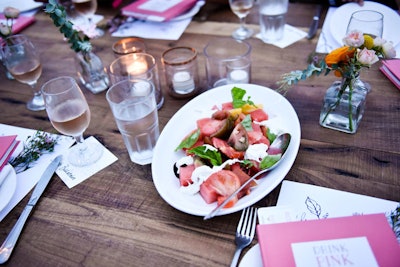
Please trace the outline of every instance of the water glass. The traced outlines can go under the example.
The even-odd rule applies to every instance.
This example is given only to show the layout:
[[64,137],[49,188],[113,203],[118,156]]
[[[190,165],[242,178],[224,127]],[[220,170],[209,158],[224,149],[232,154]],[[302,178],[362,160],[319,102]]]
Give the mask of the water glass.
[[199,86],[198,66],[197,61],[197,52],[194,48],[188,47],[175,47],[167,50],[163,52],[162,57],[162,61],[169,94],[173,97],[178,98],[184,98],[194,96],[198,92]]
[[378,37],[382,38],[383,30],[383,15],[379,12],[371,10],[361,10],[353,13],[349,21],[346,33],[356,30],[360,31],[373,37],[373,38]]
[[132,162],[142,165],[150,164],[152,160],[153,149],[159,136],[159,128],[157,108],[154,91],[155,89],[153,83],[143,79],[128,80],[130,79],[119,82],[113,85],[106,93],[106,98],[109,104],[120,132],[122,136]]
[[259,14],[261,33],[261,39],[266,43],[273,43],[282,39],[284,35],[284,29],[286,21],[286,15],[288,8],[288,0],[259,0]]
[[204,54],[206,58],[206,65],[207,87],[212,88],[232,83],[250,83],[251,79],[251,45],[245,41],[239,41],[232,38],[224,37],[218,37],[209,42],[204,49]]

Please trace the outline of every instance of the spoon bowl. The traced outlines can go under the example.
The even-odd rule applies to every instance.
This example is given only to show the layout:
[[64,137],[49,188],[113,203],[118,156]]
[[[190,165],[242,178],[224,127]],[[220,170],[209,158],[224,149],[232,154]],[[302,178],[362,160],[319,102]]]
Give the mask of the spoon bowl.
[[218,212],[220,210],[239,192],[244,188],[252,181],[260,175],[272,170],[281,162],[284,157],[291,140],[291,135],[288,133],[283,133],[275,138],[275,140],[271,144],[268,150],[268,154],[273,155],[281,154],[279,160],[274,163],[269,167],[261,170],[255,174],[244,183],[233,193],[228,197],[219,205],[203,218],[205,220],[209,219],[215,216]]

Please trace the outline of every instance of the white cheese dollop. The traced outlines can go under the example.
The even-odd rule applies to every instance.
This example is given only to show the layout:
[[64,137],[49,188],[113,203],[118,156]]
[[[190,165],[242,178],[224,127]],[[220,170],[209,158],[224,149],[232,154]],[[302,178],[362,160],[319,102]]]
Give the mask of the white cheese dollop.
[[245,153],[245,159],[252,160],[259,162],[265,157],[269,154],[267,153],[268,147],[268,145],[267,145],[263,143],[259,144],[254,144],[249,146]]

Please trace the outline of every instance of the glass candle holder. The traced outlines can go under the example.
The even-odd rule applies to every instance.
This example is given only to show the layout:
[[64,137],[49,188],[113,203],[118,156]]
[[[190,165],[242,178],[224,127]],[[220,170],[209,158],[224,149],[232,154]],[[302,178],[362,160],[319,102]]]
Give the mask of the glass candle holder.
[[174,47],[163,52],[162,57],[162,61],[164,69],[165,76],[168,88],[168,92],[172,97],[179,98],[184,98],[191,97],[197,94],[199,90],[199,78],[198,73],[197,52],[194,48],[188,47]]
[[134,53],[145,53],[146,51],[146,47],[144,42],[142,39],[134,37],[129,37],[131,38],[124,38],[117,41],[113,44],[112,49],[115,57],[123,56],[124,55]]
[[162,107],[164,100],[163,94],[162,93],[160,81],[158,73],[158,69],[155,58],[151,55],[146,53],[132,53],[125,55],[121,56],[114,60],[110,65],[108,69],[109,75],[112,85],[124,80],[139,79],[143,79],[148,81],[152,83],[155,88],[154,92],[158,109]]
[[210,89],[228,84],[239,83],[251,83],[251,45],[245,41],[238,41],[232,38],[224,37],[218,37],[209,42],[204,49],[204,53],[206,61],[207,88]]

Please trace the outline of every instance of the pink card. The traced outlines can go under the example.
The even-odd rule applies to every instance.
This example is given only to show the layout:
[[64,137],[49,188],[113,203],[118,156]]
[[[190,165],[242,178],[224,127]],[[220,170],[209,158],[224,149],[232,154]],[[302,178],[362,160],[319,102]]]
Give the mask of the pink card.
[[161,0],[138,0],[126,6],[121,9],[123,14],[127,16],[131,16],[136,18],[141,19],[158,22],[167,21],[183,13],[191,8],[196,4],[197,0],[167,0],[169,1]]
[[[265,267],[296,266],[346,266],[345,263],[353,262],[352,266],[365,266],[365,259],[372,263],[376,262],[375,266],[388,267],[398,267],[400,262],[400,247],[390,226],[384,214],[377,214],[361,215],[324,219],[292,222],[271,224],[261,224],[257,226],[257,232],[263,263]],[[334,263],[343,265],[331,265]],[[347,254],[343,254],[345,250]]]

